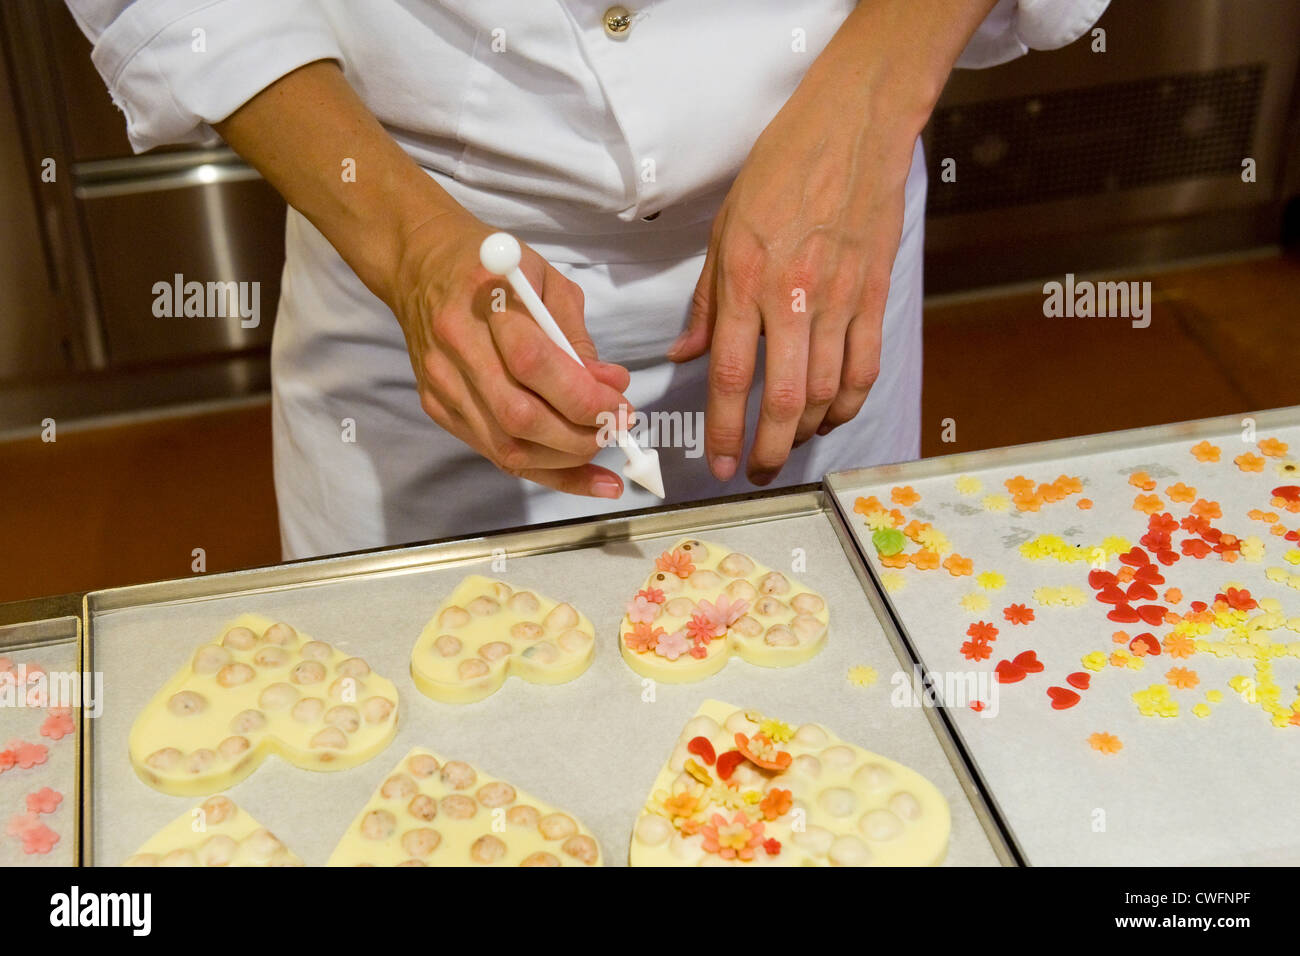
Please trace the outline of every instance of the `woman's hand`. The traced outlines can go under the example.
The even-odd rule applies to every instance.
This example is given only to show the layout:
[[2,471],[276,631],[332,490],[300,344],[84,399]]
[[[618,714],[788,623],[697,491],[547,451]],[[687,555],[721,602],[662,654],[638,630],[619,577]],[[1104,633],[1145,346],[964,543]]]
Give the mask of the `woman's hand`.
[[580,366],[548,339],[501,279],[481,268],[478,246],[493,230],[464,211],[451,211],[424,222],[405,237],[389,302],[405,334],[423,409],[436,422],[507,473],[571,494],[616,498],[623,492],[622,480],[615,472],[589,463],[599,450],[597,437],[603,414],[619,415],[630,376],[621,366],[599,362],[584,324],[582,291],[525,245],[520,267],[586,364]]
[[[620,414],[629,374],[620,367],[599,362],[585,328],[582,292],[525,246],[520,266],[588,366],[579,365],[552,343],[510,293],[505,283],[482,268],[477,250],[491,229],[473,217],[410,159],[361,102],[335,63],[320,60],[285,75],[216,126],[219,132],[325,235],[368,288],[391,308],[404,331],[424,411],[436,422],[505,472],[572,494],[617,498],[624,488],[620,475],[589,463],[598,451],[598,414]],[[356,177],[346,180],[338,174],[343,149]]]
[[759,334],[766,336],[765,379],[759,419],[746,470],[752,482],[765,485],[777,476],[794,445],[856,416],[878,374],[883,314],[903,221],[904,189],[915,137],[883,128],[865,128],[859,119],[846,125],[835,101],[796,94],[756,143],[717,216],[686,333],[668,357],[680,362],[710,351],[709,395],[706,413],[706,449],[714,475],[725,482],[736,472],[745,437],[746,405],[754,376]]
[[753,146],[716,218],[688,325],[667,356],[680,363],[710,352],[705,446],[714,475],[725,482],[736,472],[745,441],[746,405],[754,378],[759,335],[766,336],[765,378],[759,418],[746,469],[751,482],[767,485],[780,472],[793,446],[850,420],[859,412],[879,372],[883,316],[903,223],[906,183],[916,139],[959,52],[994,0],[875,0],[857,7]]

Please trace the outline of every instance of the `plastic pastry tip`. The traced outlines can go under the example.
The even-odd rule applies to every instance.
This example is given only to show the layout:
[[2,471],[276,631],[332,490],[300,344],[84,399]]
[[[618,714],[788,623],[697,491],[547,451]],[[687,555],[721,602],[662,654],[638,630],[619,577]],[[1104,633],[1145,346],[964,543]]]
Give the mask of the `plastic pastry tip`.
[[640,449],[640,455],[630,456],[623,470],[626,477],[661,499],[666,498],[657,450],[653,449]]

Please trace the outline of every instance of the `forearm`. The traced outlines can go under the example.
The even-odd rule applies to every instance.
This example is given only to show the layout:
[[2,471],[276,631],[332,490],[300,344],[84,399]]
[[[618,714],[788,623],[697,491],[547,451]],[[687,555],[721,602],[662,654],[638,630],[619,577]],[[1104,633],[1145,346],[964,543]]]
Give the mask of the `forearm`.
[[887,117],[913,140],[925,125],[951,71],[966,45],[998,0],[864,0],[858,4],[811,67],[801,85],[840,102],[843,116]]
[[323,233],[371,291],[392,305],[393,280],[404,240],[418,227],[439,216],[465,211],[401,149],[364,105],[334,62],[318,61],[291,72],[264,90],[215,127],[228,144],[265,177],[293,207],[303,214]]

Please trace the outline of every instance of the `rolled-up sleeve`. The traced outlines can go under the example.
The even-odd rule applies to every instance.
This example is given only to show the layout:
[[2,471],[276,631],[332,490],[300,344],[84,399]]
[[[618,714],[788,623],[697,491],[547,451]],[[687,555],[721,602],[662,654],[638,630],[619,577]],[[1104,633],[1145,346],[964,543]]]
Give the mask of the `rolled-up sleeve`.
[[224,119],[277,79],[307,63],[323,59],[343,60],[340,47],[324,14],[313,0],[66,0],[73,15],[93,45],[92,60],[107,85],[112,99],[125,114],[130,142],[137,152],[166,144],[201,142],[212,136],[210,125]]
[[961,68],[979,68],[992,66],[1012,60],[1031,50],[1051,50],[1067,45],[1083,35],[1097,21],[1108,6],[1109,0],[1000,0],[971,39],[956,65]]

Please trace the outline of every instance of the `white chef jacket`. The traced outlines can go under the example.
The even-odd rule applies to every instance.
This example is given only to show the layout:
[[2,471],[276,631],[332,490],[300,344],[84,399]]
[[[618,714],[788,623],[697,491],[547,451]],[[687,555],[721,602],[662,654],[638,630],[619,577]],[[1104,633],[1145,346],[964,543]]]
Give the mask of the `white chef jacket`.
[[[699,412],[705,405],[707,359],[673,367],[662,356],[685,322],[714,214],[754,141],[855,4],[846,0],[643,0],[621,39],[604,32],[605,3],[579,0],[68,0],[137,149],[211,139],[211,126],[290,70],[319,59],[336,59],[365,103],[406,151],[459,202],[485,222],[514,232],[585,290],[588,328],[603,359],[626,364],[634,374],[627,398],[643,411]],[[276,481],[285,557],[293,558],[459,534],[652,504],[650,495],[632,486],[618,502],[564,495],[503,475],[422,414],[401,331],[387,308],[369,293],[323,237],[292,209],[286,225],[286,262],[272,354]],[[925,176],[919,141],[907,185],[905,221],[885,315],[880,378],[856,420],[795,450],[780,481],[813,481],[829,470],[916,457],[920,445],[921,281]],[[982,67],[1071,42],[1096,22],[1109,0],[1001,0],[965,49],[958,66]],[[660,452],[670,502],[752,488],[741,475],[726,487],[711,480],[704,459],[667,447]],[[750,435],[762,386],[761,370],[750,405]],[[611,448],[597,460],[618,470],[619,454]]]

